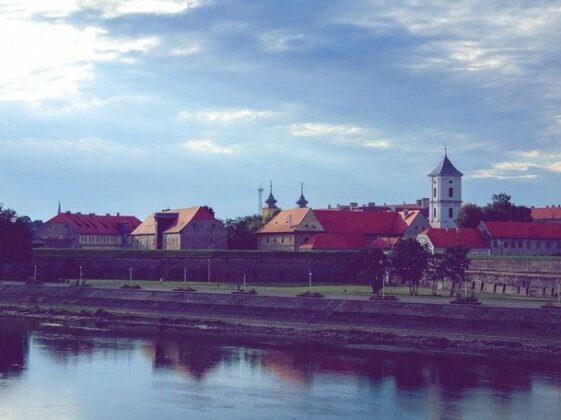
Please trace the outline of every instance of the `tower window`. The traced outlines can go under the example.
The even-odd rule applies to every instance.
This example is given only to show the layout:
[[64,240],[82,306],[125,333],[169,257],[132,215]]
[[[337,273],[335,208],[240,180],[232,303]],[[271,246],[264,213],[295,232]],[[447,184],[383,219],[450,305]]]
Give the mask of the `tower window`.
[[453,187],[449,187],[449,189],[448,193],[449,197],[453,197]]
[[433,208],[433,218],[437,219],[436,218],[436,214],[437,214],[436,208]]
[[449,218],[452,218],[453,216],[453,208],[449,208],[448,212],[449,214]]
[[437,189],[435,187],[433,190],[433,197],[436,197],[437,193]]

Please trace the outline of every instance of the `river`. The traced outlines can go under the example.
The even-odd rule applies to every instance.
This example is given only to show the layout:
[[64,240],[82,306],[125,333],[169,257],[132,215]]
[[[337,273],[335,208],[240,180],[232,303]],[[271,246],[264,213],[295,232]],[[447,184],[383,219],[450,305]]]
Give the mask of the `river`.
[[167,331],[133,330],[105,330],[101,328],[70,327],[25,320],[0,318],[0,420],[56,420],[115,419],[123,420],[228,419],[520,419],[528,420],[557,419],[561,416],[561,365],[553,360],[458,354],[421,352],[402,349],[344,348],[309,342],[282,342],[278,340],[259,340]]

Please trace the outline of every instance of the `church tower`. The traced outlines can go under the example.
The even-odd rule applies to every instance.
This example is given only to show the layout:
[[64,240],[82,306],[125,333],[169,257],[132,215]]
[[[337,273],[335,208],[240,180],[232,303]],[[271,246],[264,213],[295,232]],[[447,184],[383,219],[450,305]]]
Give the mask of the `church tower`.
[[266,205],[262,210],[262,217],[266,219],[270,217],[275,213],[278,208],[276,204],[278,202],[277,201],[274,197],[272,189],[272,180],[270,183],[270,193],[268,197],[265,201]]
[[303,183],[301,183],[301,193],[300,197],[296,203],[297,204],[299,208],[306,208],[308,204],[308,202],[304,196],[303,187]]
[[456,228],[456,219],[459,213],[462,203],[461,194],[461,179],[463,175],[459,170],[457,170],[448,158],[446,148],[443,160],[439,164],[432,172],[428,174],[430,181],[429,222],[432,228]]

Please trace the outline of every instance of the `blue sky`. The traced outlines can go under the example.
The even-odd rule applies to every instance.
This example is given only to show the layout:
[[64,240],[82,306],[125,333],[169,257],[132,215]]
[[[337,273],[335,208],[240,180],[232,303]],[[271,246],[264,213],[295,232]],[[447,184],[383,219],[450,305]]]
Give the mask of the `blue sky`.
[[451,160],[464,173],[463,200],[485,204],[495,192],[508,192],[518,204],[542,206],[560,203],[561,170],[561,1],[476,1],[270,0],[62,0],[42,2],[31,0],[0,0],[0,202],[34,218],[47,219],[53,216],[60,198],[63,210],[133,214],[142,219],[156,209],[209,204],[221,218],[256,213],[258,201],[257,188],[272,181],[279,206],[289,209],[298,198],[300,182],[305,182],[305,195],[315,209],[344,202],[410,202],[429,194],[428,174],[439,162],[446,144]]

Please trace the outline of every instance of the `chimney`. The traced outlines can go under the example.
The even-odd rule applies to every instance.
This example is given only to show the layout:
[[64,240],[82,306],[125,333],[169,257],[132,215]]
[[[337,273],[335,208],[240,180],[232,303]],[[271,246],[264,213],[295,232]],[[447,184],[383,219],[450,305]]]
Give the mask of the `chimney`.
[[118,212],[117,211],[116,216],[120,216],[120,213]]
[[106,216],[110,216],[110,213],[106,213]]
[[76,212],[77,215],[81,215],[83,213],[79,212]]
[[331,209],[332,208],[330,203],[329,205],[328,203],[328,209]]
[[403,211],[403,217],[405,220],[408,216],[409,210],[406,208],[404,208]]

